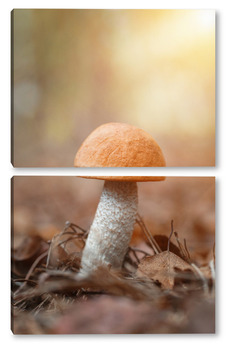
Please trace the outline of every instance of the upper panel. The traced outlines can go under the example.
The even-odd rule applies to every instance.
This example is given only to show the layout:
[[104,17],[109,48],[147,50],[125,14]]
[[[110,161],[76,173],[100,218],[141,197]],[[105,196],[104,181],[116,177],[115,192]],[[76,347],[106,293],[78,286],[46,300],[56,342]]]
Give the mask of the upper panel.
[[[215,12],[211,10],[42,10],[25,10],[12,11],[12,164],[16,167],[71,167],[75,165],[82,167],[111,167],[166,166],[170,167],[199,166],[215,166]],[[77,162],[77,152],[95,130],[105,124],[118,126],[115,131],[117,138],[105,134],[103,139],[91,144],[88,155],[90,163]],[[130,132],[122,133],[122,125],[128,125],[145,134],[147,141],[138,143],[140,137]],[[99,156],[103,159],[101,163],[92,162]],[[156,161],[151,162],[153,155]]]

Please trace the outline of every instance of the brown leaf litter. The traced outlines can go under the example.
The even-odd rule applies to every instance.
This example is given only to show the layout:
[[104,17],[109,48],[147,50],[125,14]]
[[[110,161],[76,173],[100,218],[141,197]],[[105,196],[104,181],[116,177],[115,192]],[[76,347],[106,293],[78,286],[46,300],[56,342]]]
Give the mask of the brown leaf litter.
[[[86,278],[80,278],[77,274],[80,268],[80,259],[87,235],[87,231],[74,224],[67,222],[62,232],[54,236],[51,241],[46,242],[39,237],[21,237],[12,248],[12,329],[15,334],[66,334],[99,333],[103,334],[136,333],[213,333],[215,328],[214,321],[214,307],[215,261],[214,256],[205,266],[198,266],[196,262],[192,260],[188,251],[186,241],[182,244],[179,239],[177,232],[173,232],[173,222],[171,222],[171,233],[167,241],[167,246],[164,245],[165,237],[161,237],[157,241],[146,226],[142,219],[138,216],[137,222],[145,236],[145,241],[148,248],[146,251],[137,247],[129,247],[121,271],[101,267]],[[173,234],[176,240],[176,245],[170,241]],[[200,321],[195,328],[195,318]]]
[[[155,255],[151,257],[147,257],[143,259],[140,263],[138,267],[137,274],[138,277],[144,276],[148,277],[148,278],[159,282],[164,289],[173,289],[175,282],[175,278],[179,273],[179,278],[181,275],[181,271],[184,278],[188,277],[189,279],[194,277],[194,271],[190,264],[189,264],[179,257],[173,253],[168,251],[163,252]],[[188,274],[188,276],[185,275]]]

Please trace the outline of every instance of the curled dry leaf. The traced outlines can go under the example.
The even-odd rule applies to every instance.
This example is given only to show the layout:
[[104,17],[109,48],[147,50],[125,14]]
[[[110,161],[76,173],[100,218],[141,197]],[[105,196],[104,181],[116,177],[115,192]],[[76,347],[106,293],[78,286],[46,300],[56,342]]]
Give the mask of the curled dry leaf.
[[12,271],[15,275],[20,276],[25,276],[32,264],[43,252],[47,251],[48,247],[49,247],[48,243],[44,241],[41,237],[37,236],[32,236],[20,235],[19,239],[14,239],[12,243]]
[[164,289],[173,289],[175,283],[175,279],[178,275],[177,271],[194,274],[194,271],[191,265],[186,262],[178,256],[173,253],[168,251],[163,252],[149,257],[145,257],[140,263],[138,267],[137,274],[138,277],[142,277],[144,276],[159,282]]
[[17,261],[23,261],[28,260],[40,253],[40,252],[44,246],[47,250],[47,243],[42,240],[39,236],[23,236],[22,234],[20,241],[20,242],[17,246],[13,246],[13,250],[12,255],[13,259]]
[[84,245],[83,239],[79,238],[74,236],[72,232],[61,233],[54,236],[51,242],[48,255],[47,266],[53,268],[59,267],[63,265],[67,266],[70,264],[75,264],[79,267],[81,255]]

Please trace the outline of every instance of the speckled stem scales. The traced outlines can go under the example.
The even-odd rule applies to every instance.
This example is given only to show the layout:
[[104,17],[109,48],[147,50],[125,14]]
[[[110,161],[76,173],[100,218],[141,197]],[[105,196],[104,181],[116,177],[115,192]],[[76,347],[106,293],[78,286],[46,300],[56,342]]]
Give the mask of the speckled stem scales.
[[90,271],[94,271],[98,266],[111,265],[112,268],[121,268],[132,234],[134,225],[136,219],[138,199],[137,194],[137,182],[105,181],[103,190],[97,210],[86,243],[83,253],[81,263],[81,273],[86,273]]

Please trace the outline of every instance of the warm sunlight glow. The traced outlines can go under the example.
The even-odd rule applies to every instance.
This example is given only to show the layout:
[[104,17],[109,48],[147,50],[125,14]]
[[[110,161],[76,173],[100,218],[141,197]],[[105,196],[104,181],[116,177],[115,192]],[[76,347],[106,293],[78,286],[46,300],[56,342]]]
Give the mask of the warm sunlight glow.
[[[182,146],[180,138],[195,140],[193,145],[198,156],[200,146],[202,151],[202,158],[196,157],[194,152],[188,152],[192,160],[191,164],[202,164],[209,164],[205,156],[206,149],[212,166],[214,161],[215,107],[215,10],[174,10],[142,10],[17,10],[14,15],[14,61],[14,152],[19,164],[35,166],[34,149],[36,149],[38,162],[52,166],[58,157],[59,164],[71,166],[73,155],[68,152],[67,159],[62,148],[73,150],[77,149],[83,140],[95,127],[108,122],[123,122],[132,124],[145,130],[158,140],[163,139],[173,145],[175,140]],[[183,159],[168,147],[166,151],[175,155],[170,164],[190,164],[183,152]],[[49,153],[44,155],[45,146],[49,144]],[[206,148],[206,138],[209,146]]]
[[207,30],[214,30],[215,22],[215,12],[212,10],[204,10],[197,12],[197,18],[198,22],[202,29]]

